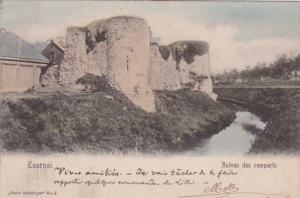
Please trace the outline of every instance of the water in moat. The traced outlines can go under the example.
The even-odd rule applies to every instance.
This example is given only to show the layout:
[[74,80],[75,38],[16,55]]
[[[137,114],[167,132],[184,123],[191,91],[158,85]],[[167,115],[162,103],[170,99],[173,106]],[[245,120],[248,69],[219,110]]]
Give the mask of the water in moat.
[[210,138],[201,143],[196,147],[194,149],[187,152],[184,154],[193,155],[220,156],[221,155],[243,155],[247,154],[250,149],[252,144],[255,139],[255,135],[253,133],[261,131],[265,128],[266,123],[262,122],[259,117],[249,112],[236,112],[236,119],[229,126]]

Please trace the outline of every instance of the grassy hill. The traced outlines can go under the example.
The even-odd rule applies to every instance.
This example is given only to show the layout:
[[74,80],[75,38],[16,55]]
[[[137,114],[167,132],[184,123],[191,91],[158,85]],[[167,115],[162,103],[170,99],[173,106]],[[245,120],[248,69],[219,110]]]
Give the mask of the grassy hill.
[[89,152],[128,152],[137,150],[143,152],[174,151],[186,149],[193,146],[200,139],[213,135],[232,122],[235,116],[233,112],[216,102],[206,95],[200,92],[187,90],[173,91],[159,91],[155,92],[158,111],[157,113],[148,113],[135,106],[126,96],[116,90],[106,89],[101,91],[69,92],[65,90],[60,90],[48,92],[35,92],[20,94],[1,94],[0,99],[0,150],[5,151],[32,152],[74,152],[78,151]]

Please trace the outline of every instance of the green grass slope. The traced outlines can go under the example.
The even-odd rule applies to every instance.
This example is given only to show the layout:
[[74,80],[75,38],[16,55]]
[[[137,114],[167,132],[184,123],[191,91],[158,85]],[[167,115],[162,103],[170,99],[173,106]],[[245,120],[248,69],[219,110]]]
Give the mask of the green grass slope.
[[63,90],[42,93],[30,93],[0,96],[0,149],[4,151],[33,152],[75,152],[79,151],[88,152],[128,152],[137,150],[143,152],[176,151],[192,147],[200,139],[208,137],[217,132],[232,122],[234,118],[234,113],[212,100],[206,95],[200,92],[195,92],[184,90],[172,92],[166,91],[155,92],[159,110],[163,106],[165,112],[149,113],[144,111],[132,104],[126,96],[117,91],[108,89],[104,91],[82,92],[67,92]]

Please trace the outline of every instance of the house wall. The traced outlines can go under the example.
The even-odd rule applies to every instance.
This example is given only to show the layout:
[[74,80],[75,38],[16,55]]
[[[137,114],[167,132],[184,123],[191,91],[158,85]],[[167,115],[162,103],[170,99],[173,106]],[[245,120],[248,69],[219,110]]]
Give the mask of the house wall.
[[39,79],[41,71],[41,67],[47,66],[45,65],[47,64],[32,63],[19,61],[7,60],[0,60],[0,91],[2,92],[19,91],[25,91],[33,87],[34,86],[38,86],[39,84]]
[[41,53],[50,60],[50,52],[54,52],[55,56],[55,61],[51,64],[61,64],[62,61],[64,56],[64,52],[61,51],[55,44],[51,42]]

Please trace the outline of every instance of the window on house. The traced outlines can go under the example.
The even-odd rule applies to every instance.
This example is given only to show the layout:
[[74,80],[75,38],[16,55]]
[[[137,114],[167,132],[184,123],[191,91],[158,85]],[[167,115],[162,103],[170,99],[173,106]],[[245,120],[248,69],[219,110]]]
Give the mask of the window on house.
[[50,61],[53,62],[55,61],[55,54],[52,50],[50,53]]

